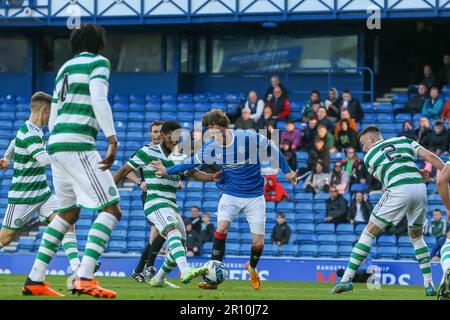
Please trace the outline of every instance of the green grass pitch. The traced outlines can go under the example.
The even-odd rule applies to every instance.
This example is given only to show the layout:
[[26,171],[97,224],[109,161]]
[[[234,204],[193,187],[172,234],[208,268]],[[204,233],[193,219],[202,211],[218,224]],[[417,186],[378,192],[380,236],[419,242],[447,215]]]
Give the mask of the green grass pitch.
[[[131,300],[222,300],[261,300],[265,299],[272,300],[289,300],[410,300],[422,299],[427,300],[435,300],[435,297],[426,297],[423,287],[407,286],[384,286],[376,290],[368,290],[365,284],[356,284],[353,292],[339,295],[328,294],[333,284],[304,283],[296,282],[263,281],[261,291],[255,291],[247,281],[226,280],[218,290],[210,291],[202,290],[197,287],[198,280],[184,286],[179,280],[172,279],[174,283],[180,286],[179,290],[173,289],[150,288],[148,284],[138,284],[130,278],[115,278],[99,277],[100,284],[118,292],[118,299]],[[53,288],[67,296],[61,298],[41,297],[29,297],[21,295],[21,288],[26,275],[0,275],[0,300],[33,299],[96,299],[91,297],[72,295],[66,288],[66,276],[48,276],[47,279]]]

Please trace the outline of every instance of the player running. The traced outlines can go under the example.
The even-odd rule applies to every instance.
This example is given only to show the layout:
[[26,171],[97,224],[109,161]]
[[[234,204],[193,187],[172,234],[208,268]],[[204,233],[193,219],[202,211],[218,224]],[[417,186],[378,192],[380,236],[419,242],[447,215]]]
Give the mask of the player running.
[[370,174],[380,180],[385,188],[384,194],[373,211],[368,224],[363,231],[359,240],[354,247],[348,264],[344,274],[339,283],[332,289],[331,293],[336,294],[353,290],[352,280],[359,266],[369,253],[375,239],[387,226],[395,226],[407,215],[409,234],[424,280],[424,285],[427,296],[432,296],[436,294],[432,279],[429,251],[423,237],[423,229],[426,217],[427,195],[427,190],[420,171],[415,163],[417,157],[424,159],[440,170],[444,167],[443,161],[434,154],[430,152],[414,141],[405,137],[398,137],[384,140],[378,127],[374,126],[369,126],[360,133],[360,141],[365,153],[364,163]]
[[[252,235],[252,245],[250,259],[246,264],[246,268],[250,275],[250,282],[254,289],[259,290],[261,286],[260,278],[256,268],[264,247],[265,225],[266,219],[264,193],[264,179],[261,175],[261,162],[268,162],[269,158],[275,161],[279,160],[280,166],[287,179],[294,184],[298,181],[295,174],[290,168],[286,160],[277,147],[270,143],[264,136],[252,131],[239,130],[235,131],[229,129],[230,120],[222,110],[212,109],[202,117],[202,126],[207,129],[214,139],[207,142],[197,154],[183,163],[172,167],[167,163],[156,161],[151,164],[158,170],[157,174],[170,176],[184,171],[193,169],[204,164],[217,164],[222,168],[221,181],[222,195],[219,202],[217,216],[218,222],[213,245],[212,259],[222,261],[225,253],[225,244],[228,230],[232,222],[239,212],[243,211],[247,218]],[[202,281],[199,286],[204,289],[217,289],[218,285],[210,285]]]
[[[98,53],[105,45],[105,31],[100,25],[86,24],[72,31],[70,41],[74,57],[68,61],[60,68],[55,81],[55,87],[49,123],[50,133],[48,151],[51,156],[51,163],[55,192],[58,201],[59,213],[47,227],[32,269],[24,284],[23,293],[33,295],[61,296],[61,294],[51,289],[44,281],[48,265],[55,254],[65,234],[78,219],[81,207],[100,212],[91,227],[81,264],[76,275],[73,293],[90,295],[95,297],[110,298],[116,297],[116,292],[101,287],[93,275],[97,261],[107,246],[111,233],[121,216],[121,211],[118,204],[120,199],[115,183],[109,169],[114,161],[118,143],[114,126],[111,108],[107,100],[110,71],[110,62]],[[98,129],[102,129],[109,142],[106,157],[102,160],[95,147]]]
[[[157,273],[150,281],[151,287],[179,288],[165,279],[165,278],[177,265],[181,273],[181,279],[183,283],[189,283],[193,278],[204,275],[209,271],[206,267],[192,268],[187,263],[185,247],[186,237],[186,230],[176,202],[176,192],[181,176],[177,174],[161,177],[156,174],[156,170],[150,165],[153,161],[159,160],[169,166],[179,163],[186,157],[174,150],[179,141],[171,135],[182,127],[175,121],[165,121],[161,128],[161,143],[155,147],[145,146],[138,151],[116,174],[114,179],[117,184],[132,171],[143,169],[144,177],[147,188],[147,195],[145,201],[145,213],[147,218],[158,230],[160,234],[167,239],[169,248],[162,266]],[[217,181],[221,173],[213,174],[208,174],[195,170],[190,170],[186,175],[202,181]]]
[[[156,270],[154,266],[155,260],[166,240],[160,234],[154,225],[148,220],[151,225],[151,229],[149,241],[143,251],[139,261],[131,276],[136,282],[141,283],[149,282],[156,273]],[[143,191],[141,198],[142,200],[143,207],[145,207],[145,201],[147,194],[147,187],[144,176],[143,168],[140,168],[137,172],[132,171],[125,177],[140,187]],[[154,121],[150,126],[150,133],[151,143],[147,146],[154,148],[160,144],[161,140],[160,130],[163,123],[162,121]]]
[[[48,125],[52,97],[44,92],[37,92],[31,97],[30,106],[30,117],[21,127],[5,154],[4,158],[0,160],[0,165],[3,170],[7,170],[11,161],[14,160],[14,170],[12,182],[8,195],[8,204],[2,227],[0,231],[0,249],[16,238],[22,228],[38,213],[41,223],[49,223],[55,218],[58,207],[57,199],[48,186],[46,174],[46,166],[50,164],[50,157],[45,149],[43,127]],[[76,236],[72,225],[62,240],[62,244],[69,261],[72,271],[76,271],[80,264]],[[36,291],[41,289],[37,286]]]

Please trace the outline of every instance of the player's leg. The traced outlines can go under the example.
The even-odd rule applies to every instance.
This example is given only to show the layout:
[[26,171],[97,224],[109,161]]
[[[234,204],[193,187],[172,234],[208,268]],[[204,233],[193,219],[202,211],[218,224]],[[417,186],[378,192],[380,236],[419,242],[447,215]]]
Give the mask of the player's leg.
[[446,242],[442,246],[440,254],[441,258],[440,262],[442,267],[443,275],[438,291],[438,300],[450,300],[450,230],[447,233],[447,238]]
[[257,271],[257,265],[264,248],[265,226],[266,221],[265,204],[265,200],[263,196],[260,197],[248,199],[246,204],[243,210],[249,224],[252,235],[252,244],[250,258],[246,265],[246,268],[250,275],[250,282],[253,288],[257,290],[261,289],[261,283],[259,275]]
[[5,246],[9,244],[15,239],[24,223],[25,222],[29,221],[34,214],[33,206],[28,205],[24,205],[8,204],[5,216],[3,220],[2,227],[0,231],[0,249]]
[[[77,240],[75,232],[75,226],[71,225],[69,229],[64,236],[62,240],[62,245],[71,266],[71,270],[72,270],[74,274],[80,265],[80,262],[78,249]],[[47,224],[51,222],[55,218],[57,214],[58,205],[57,201],[56,196],[52,195],[40,208],[39,213],[41,220]]]
[[145,283],[145,278],[143,274],[142,273],[149,255],[151,247],[151,243],[147,242],[146,246],[142,252],[138,263],[134,269],[132,273],[131,278],[134,280],[138,283]]
[[159,232],[156,228],[157,227],[152,226],[150,236],[151,243],[150,250],[144,271],[144,276],[148,282],[154,275],[155,275],[156,271],[154,266],[156,258],[161,250],[161,249],[166,241],[166,240]]

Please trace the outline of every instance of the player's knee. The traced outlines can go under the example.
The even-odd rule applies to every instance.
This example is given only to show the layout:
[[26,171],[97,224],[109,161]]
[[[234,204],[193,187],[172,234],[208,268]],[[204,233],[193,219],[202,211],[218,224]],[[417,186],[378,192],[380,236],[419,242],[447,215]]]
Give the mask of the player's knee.
[[0,244],[1,242],[2,246],[5,246],[11,243],[17,234],[17,232],[7,232],[3,231],[6,229],[2,229],[0,232]]
[[228,222],[224,222],[220,221],[217,226],[216,231],[216,232],[224,234],[228,232],[229,227],[229,223]]
[[422,230],[415,230],[411,229],[408,231],[411,241],[413,242],[417,241],[423,238],[423,234]]
[[64,212],[60,212],[58,215],[63,219],[73,225],[74,224],[78,221],[80,213],[80,209],[78,208],[74,208],[74,209]]
[[264,238],[260,239],[259,238],[257,239],[253,239],[252,241],[252,245],[255,249],[260,250],[262,251],[264,247]]
[[[166,237],[167,237],[170,232],[173,231],[178,230],[176,226],[172,226],[170,227],[164,231],[163,236]],[[181,237],[181,232],[180,235]]]
[[122,216],[122,214],[121,209],[118,203],[111,205],[103,209],[102,211],[106,212],[112,215],[118,220],[120,220]]

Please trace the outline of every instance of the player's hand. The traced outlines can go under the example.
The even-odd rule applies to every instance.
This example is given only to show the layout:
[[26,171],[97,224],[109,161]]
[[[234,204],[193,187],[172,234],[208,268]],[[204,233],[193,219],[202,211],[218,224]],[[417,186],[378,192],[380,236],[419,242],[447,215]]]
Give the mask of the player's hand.
[[430,181],[430,174],[427,170],[423,169],[421,170],[419,170],[420,175],[421,173],[422,178],[426,184],[427,183]]
[[101,165],[100,168],[103,172],[107,170],[111,167],[115,160],[117,150],[118,146],[118,142],[116,136],[111,136],[109,137],[108,138],[109,144],[105,158],[100,162],[98,163]]
[[151,164],[152,167],[157,170],[156,173],[156,175],[161,176],[166,176],[167,174],[166,168],[163,164],[161,160],[155,160],[157,161],[152,161]]
[[291,181],[291,184],[295,186],[297,184],[298,178],[295,172],[293,171],[290,172],[285,175],[285,176],[290,183]]
[[215,172],[212,176],[212,181],[215,182],[220,182],[221,180],[221,175],[222,171],[219,171]]
[[148,191],[147,186],[145,182],[141,182],[140,186],[139,186],[141,189],[142,190],[145,192],[147,192]]
[[7,171],[9,167],[9,163],[6,159],[2,158],[1,160],[0,158],[0,165],[1,169],[4,169],[2,170]]

